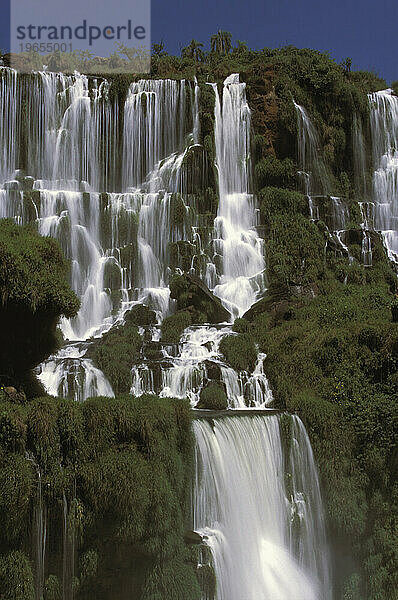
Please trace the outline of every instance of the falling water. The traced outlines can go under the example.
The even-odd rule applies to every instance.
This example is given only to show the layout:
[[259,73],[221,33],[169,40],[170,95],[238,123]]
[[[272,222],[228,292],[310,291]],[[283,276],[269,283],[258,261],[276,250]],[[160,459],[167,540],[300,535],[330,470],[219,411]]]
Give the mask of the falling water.
[[237,316],[242,314],[253,304],[260,292],[265,292],[264,270],[265,268],[263,242],[255,230],[257,223],[257,210],[255,198],[250,192],[251,163],[250,158],[250,130],[251,114],[246,98],[245,84],[239,82],[239,75],[235,74],[230,76],[224,81],[222,106],[216,84],[212,84],[215,94],[215,132],[216,162],[219,184],[219,205],[217,217],[214,224],[215,233],[214,250],[222,259],[221,273],[213,292],[222,299],[229,310]]
[[[222,338],[233,333],[230,326],[213,327],[207,326],[194,326],[186,329],[182,336],[177,349],[173,346],[163,345],[159,347],[160,358],[155,361],[144,359],[142,363],[135,365],[132,370],[132,392],[136,397],[146,393],[154,393],[164,397],[189,398],[192,408],[196,406],[200,399],[200,392],[210,383],[216,383],[222,386],[227,395],[229,408],[235,409],[260,408],[265,408],[272,402],[273,398],[263,367],[266,354],[259,354],[257,363],[252,373],[245,371],[237,372],[226,364],[219,348]],[[153,342],[160,337],[155,327],[152,331]]]
[[35,569],[35,600],[42,600],[44,587],[45,573],[45,564],[47,544],[47,511],[45,501],[43,497],[43,492],[42,473],[40,467],[35,458],[31,453],[27,453],[26,458],[32,463],[37,474],[37,493],[33,511],[33,525],[32,529],[33,545],[33,558]]
[[363,200],[366,200],[368,196],[367,173],[366,147],[361,118],[355,113],[353,117],[352,134],[352,138],[354,166],[354,182],[356,194]]
[[[316,195],[322,195],[327,194],[330,190],[330,184],[325,164],[321,156],[321,145],[318,133],[309,116],[305,108],[293,101],[297,116],[298,136],[298,155],[299,173],[303,176],[305,192],[309,198],[311,207],[311,198]],[[315,211],[311,218],[317,218]]]
[[[159,322],[174,310],[168,285],[171,270],[170,245],[182,240],[202,249],[207,245],[194,214],[195,201],[186,191],[185,163],[199,147],[199,86],[182,81],[144,80],[131,84],[123,106],[111,96],[108,82],[79,75],[36,73],[22,81],[14,70],[0,69],[0,114],[7,116],[0,123],[1,164],[0,216],[13,218],[18,223],[36,222],[40,234],[56,237],[71,265],[71,285],[82,300],[78,317],[60,323],[68,344],[39,368],[41,380],[51,394],[83,400],[93,395],[114,396],[110,383],[86,355],[90,340],[122,321],[124,313],[137,303],[145,303],[155,311]],[[318,482],[308,438],[299,419],[291,418],[289,441],[283,440],[281,417],[250,417],[215,420],[212,428],[206,421],[194,421],[197,444],[197,476],[194,517],[195,527],[207,537],[217,575],[219,600],[326,600],[330,598],[322,510]],[[235,317],[244,313],[265,290],[263,241],[256,232],[258,209],[251,187],[250,140],[250,115],[245,88],[236,74],[224,81],[222,100],[215,84],[215,134],[219,203],[209,250],[202,253],[207,266],[206,280]],[[230,408],[266,408],[273,398],[264,370],[265,354],[259,353],[253,372],[234,371],[219,352],[222,337],[233,334],[229,324],[189,326],[177,345],[161,344],[159,326],[139,331],[145,337],[143,362],[132,368],[132,391],[136,396],[152,390],[163,397],[188,397],[196,407],[202,390],[210,383],[216,383],[226,391]],[[69,501],[63,494],[63,600],[73,599],[76,495]],[[296,106],[302,118],[301,151],[309,198],[316,188],[319,169],[315,158],[318,145],[304,109]],[[47,531],[40,476],[35,525],[37,532],[37,598],[42,593]],[[149,345],[158,357],[150,360],[145,355],[145,344]],[[337,198],[335,221],[345,218]],[[21,92],[30,117],[28,124],[22,110]]]
[[373,197],[375,205],[374,223],[376,230],[381,231],[389,256],[394,262],[398,262],[398,97],[393,94],[392,90],[389,89],[369,94],[371,131],[372,135],[373,163],[374,167],[373,182]]
[[217,600],[327,600],[331,598],[328,552],[326,547],[322,504],[316,468],[307,435],[301,421],[296,417],[281,417],[290,420],[290,432],[283,436],[281,418],[276,416],[222,417],[211,424],[204,420],[193,421],[196,440],[196,482],[193,497],[193,518],[195,530],[200,533],[211,550],[217,582]]

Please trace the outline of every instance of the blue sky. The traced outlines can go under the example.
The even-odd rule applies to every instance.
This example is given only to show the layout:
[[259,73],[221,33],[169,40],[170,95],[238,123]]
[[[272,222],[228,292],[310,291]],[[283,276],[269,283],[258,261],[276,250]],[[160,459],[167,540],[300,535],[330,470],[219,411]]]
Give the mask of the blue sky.
[[[248,43],[251,48],[275,47],[288,44],[327,51],[339,61],[350,56],[353,61],[353,68],[373,70],[390,81],[398,79],[398,0],[241,0],[152,0],[152,41],[163,40],[169,52],[176,53],[193,38],[208,44],[211,35],[220,28],[231,32],[235,41],[239,39]],[[0,0],[1,6],[0,29],[0,48],[7,48],[8,18],[8,0]]]

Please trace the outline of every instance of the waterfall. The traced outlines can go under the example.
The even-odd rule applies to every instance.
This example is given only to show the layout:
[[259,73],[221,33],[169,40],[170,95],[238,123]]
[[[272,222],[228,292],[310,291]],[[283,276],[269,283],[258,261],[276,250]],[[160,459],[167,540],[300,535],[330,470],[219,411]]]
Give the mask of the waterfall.
[[[175,347],[164,345],[159,350],[161,357],[155,362],[146,359],[140,364],[135,365],[132,371],[133,375],[132,392],[134,396],[139,396],[145,393],[154,393],[164,397],[189,398],[193,409],[200,400],[200,392],[211,382],[216,382],[223,387],[227,395],[229,409],[265,408],[272,402],[273,398],[263,367],[265,354],[259,354],[257,363],[252,373],[245,371],[237,372],[226,364],[220,352],[219,347],[222,338],[233,333],[231,326],[214,327],[204,326],[194,326],[186,329],[182,336],[176,352]],[[157,341],[160,336],[156,327],[152,331],[152,341]]]
[[3,182],[10,178],[15,171],[16,167],[17,151],[15,140],[17,137],[17,110],[19,97],[17,83],[17,72],[14,70],[0,67],[0,113],[1,117],[0,122],[0,182]]
[[354,161],[354,181],[356,192],[363,200],[367,199],[368,191],[366,171],[367,173],[366,147],[361,119],[355,112],[353,117],[352,134],[353,157]]
[[35,575],[34,579],[35,587],[35,600],[42,600],[44,588],[45,574],[45,566],[47,543],[47,510],[43,494],[42,473],[40,467],[32,453],[26,453],[26,458],[32,463],[37,474],[37,490],[36,499],[33,510],[32,536],[33,542],[33,559],[35,570]]
[[[214,385],[226,393],[229,409],[265,409],[274,401],[264,370],[265,354],[259,352],[253,372],[237,371],[227,364],[220,350],[221,339],[235,334],[230,323],[192,325],[184,331],[178,344],[161,343],[160,321],[175,310],[168,286],[173,266],[170,247],[181,242],[191,245],[199,256],[191,258],[191,271],[202,276],[234,317],[242,315],[265,291],[265,266],[263,241],[257,232],[259,210],[251,185],[251,116],[244,85],[235,73],[224,81],[222,96],[214,83],[215,163],[218,175],[218,211],[210,234],[201,232],[209,226],[206,214],[197,214],[195,176],[185,173],[190,160],[200,154],[199,89],[197,81],[143,80],[131,83],[123,103],[111,93],[111,83],[76,73],[69,76],[44,72],[22,77],[11,69],[0,69],[0,153],[0,217],[10,217],[20,224],[35,223],[40,234],[56,238],[71,264],[70,283],[82,302],[77,317],[60,322],[67,345],[38,368],[39,377],[50,394],[84,400],[91,396],[114,396],[110,383],[89,357],[89,345],[116,324],[122,325],[125,313],[137,303],[145,303],[156,312],[158,324],[139,329],[143,340],[142,362],[132,365],[132,393],[138,396],[151,391],[164,398],[188,398],[195,409],[206,386]],[[210,549],[218,583],[217,600],[329,600],[328,559],[319,486],[311,449],[302,422],[296,417],[255,415],[193,422],[197,445],[197,464],[193,522]],[[296,106],[299,122],[299,152],[313,219],[319,208],[312,200],[329,187],[322,163],[317,158],[320,142],[304,108]],[[72,499],[63,494],[63,534],[62,599],[72,600],[75,560],[75,513],[78,508],[76,485]],[[40,470],[34,526],[36,533],[36,598],[42,596],[45,568],[47,525]],[[329,215],[333,227],[342,235],[348,216],[340,198],[331,197]],[[208,169],[204,160],[200,170]]]
[[[326,546],[323,510],[316,468],[308,438],[303,425],[298,417],[252,416],[215,419],[211,424],[205,420],[193,421],[196,440],[196,480],[193,498],[193,520],[195,530],[200,533],[211,550],[217,582],[217,600],[328,600],[332,597],[330,588],[328,551]],[[282,418],[290,420],[290,432],[283,435]]]
[[[296,111],[298,132],[298,155],[299,173],[303,176],[305,192],[311,202],[312,196],[327,194],[330,190],[330,184],[325,163],[322,158],[321,151],[321,145],[318,133],[305,108],[292,100]],[[317,218],[317,216],[311,214],[311,218]]]
[[255,199],[250,192],[251,163],[250,158],[250,132],[251,114],[246,98],[245,84],[239,82],[239,75],[233,74],[224,81],[222,101],[222,106],[216,84],[212,84],[215,95],[215,133],[216,165],[218,173],[219,199],[218,213],[214,223],[215,235],[214,246],[215,254],[221,256],[222,268],[213,292],[224,301],[227,308],[237,316],[243,314],[255,301],[260,292],[265,292],[264,268],[265,270],[263,242],[255,230],[258,212]]
[[389,89],[369,94],[371,135],[372,135],[373,177],[374,225],[376,230],[381,231],[388,254],[391,260],[398,263],[398,138],[398,97],[393,94],[392,90]]

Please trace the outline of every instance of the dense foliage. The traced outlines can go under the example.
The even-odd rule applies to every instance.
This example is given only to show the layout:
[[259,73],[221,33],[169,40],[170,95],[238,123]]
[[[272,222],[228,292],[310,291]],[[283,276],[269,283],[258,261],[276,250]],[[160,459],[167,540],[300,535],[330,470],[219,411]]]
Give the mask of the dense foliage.
[[[63,585],[75,587],[75,599],[144,597],[150,600],[167,597],[176,600],[194,600],[199,594],[193,566],[183,540],[192,471],[192,437],[189,404],[184,401],[147,396],[137,399],[128,397],[91,399],[82,404],[48,397],[37,399],[22,407],[0,399],[0,507],[2,518],[0,533],[0,581],[1,597],[10,600],[33,600],[34,594],[31,557],[29,553],[31,535],[36,536],[36,522],[32,517],[32,505],[38,507],[38,493],[42,494],[43,509],[48,513],[49,551],[45,599],[53,600]],[[77,567],[67,571],[66,581],[62,565],[71,563],[71,543],[75,546],[78,558]]]
[[67,282],[68,266],[55,239],[40,237],[33,228],[16,226],[13,222],[2,219],[0,223],[0,328],[1,332],[0,357],[0,381],[17,383],[26,377],[26,372],[48,357],[57,348],[58,340],[56,328],[60,316],[73,317],[77,312],[79,305],[77,297],[71,290]]

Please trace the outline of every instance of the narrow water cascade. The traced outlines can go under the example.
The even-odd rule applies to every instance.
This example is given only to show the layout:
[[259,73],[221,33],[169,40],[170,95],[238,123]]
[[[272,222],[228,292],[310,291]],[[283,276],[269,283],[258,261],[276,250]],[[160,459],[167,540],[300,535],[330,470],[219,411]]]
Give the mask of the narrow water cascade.
[[218,174],[219,200],[218,214],[214,224],[215,234],[214,247],[215,253],[221,257],[221,271],[214,289],[215,294],[223,300],[227,308],[236,316],[243,314],[255,301],[260,293],[265,291],[265,269],[263,241],[256,232],[258,210],[255,197],[250,193],[251,185],[250,132],[251,114],[246,98],[245,84],[239,82],[239,75],[233,74],[224,81],[221,103],[216,83],[212,84],[215,95],[215,133],[216,163]]
[[193,496],[193,525],[211,549],[217,582],[217,600],[257,600],[261,599],[284,600],[326,600],[332,598],[323,511],[316,468],[306,432],[298,417],[252,416],[246,417],[228,417],[215,420],[211,423],[205,420],[195,420],[194,425],[197,446],[196,455],[196,481]]
[[390,259],[394,262],[398,263],[398,97],[393,94],[391,89],[381,91],[369,94],[370,116],[370,122],[372,138],[373,176],[374,224],[376,230],[381,232]]
[[33,512],[32,529],[33,557],[35,568],[34,587],[35,585],[35,600],[42,600],[44,588],[45,576],[45,566],[46,558],[48,533],[47,528],[47,509],[44,497],[43,490],[42,474],[41,469],[35,458],[32,454],[27,453],[26,458],[33,465],[37,475],[37,492]]
[[354,260],[349,251],[346,240],[346,230],[349,220],[349,211],[344,199],[330,195],[331,184],[326,165],[322,155],[320,138],[318,132],[305,108],[293,101],[297,118],[298,140],[298,163],[299,169],[298,174],[302,181],[303,191],[308,199],[310,220],[315,221],[322,220],[326,225],[331,244],[338,247],[340,256],[346,256],[351,264]]

